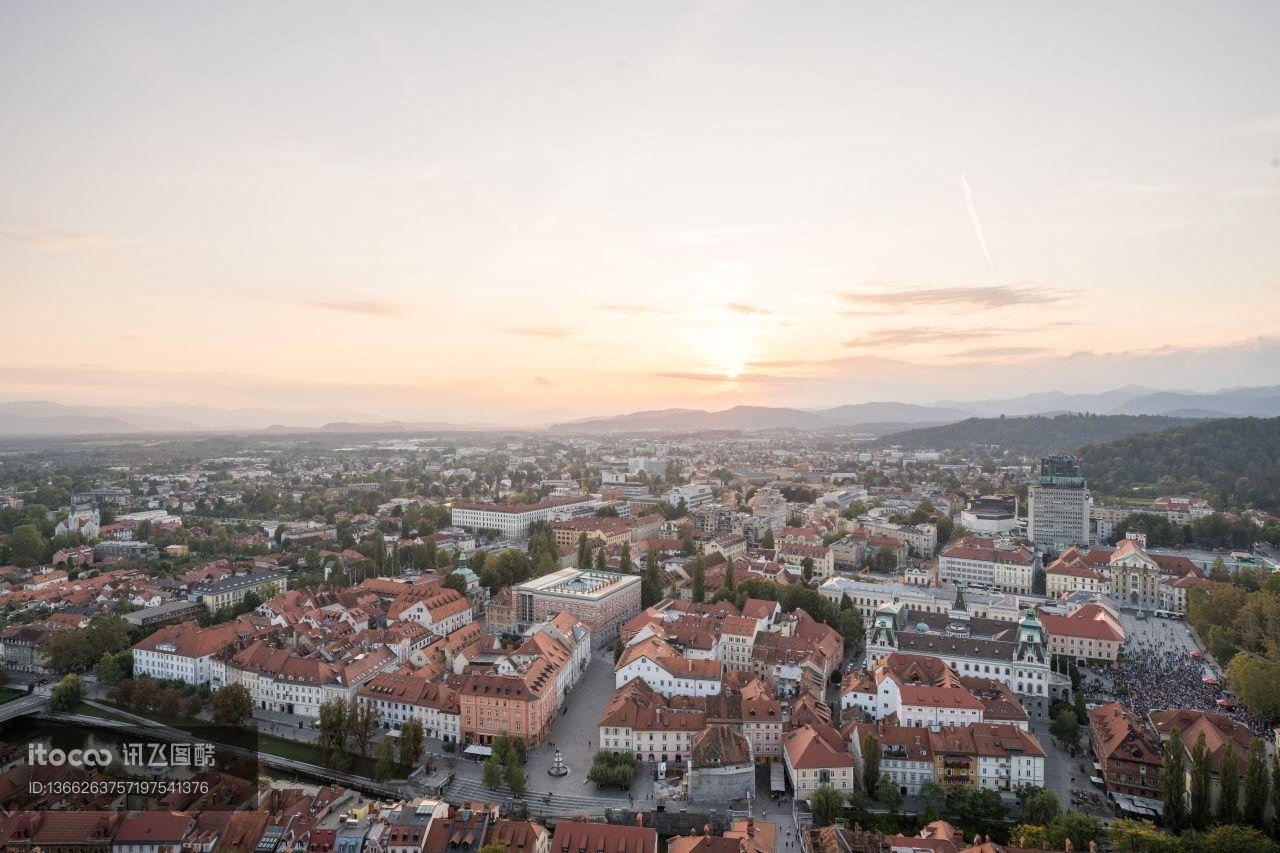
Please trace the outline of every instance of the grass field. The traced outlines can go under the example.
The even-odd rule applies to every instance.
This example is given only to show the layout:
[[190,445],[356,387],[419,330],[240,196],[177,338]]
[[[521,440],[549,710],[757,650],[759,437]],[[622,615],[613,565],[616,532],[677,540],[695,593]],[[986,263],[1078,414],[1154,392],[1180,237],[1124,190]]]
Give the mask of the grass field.
[[113,721],[130,723],[134,721],[121,715],[82,702],[73,709],[73,713],[85,716],[91,716]]

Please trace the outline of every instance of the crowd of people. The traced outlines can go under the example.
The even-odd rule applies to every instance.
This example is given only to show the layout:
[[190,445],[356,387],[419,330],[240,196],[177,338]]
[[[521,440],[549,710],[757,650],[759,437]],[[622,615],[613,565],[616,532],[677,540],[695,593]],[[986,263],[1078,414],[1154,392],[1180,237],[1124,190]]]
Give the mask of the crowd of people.
[[1267,728],[1253,717],[1243,705],[1224,707],[1217,702],[1225,696],[1217,674],[1204,657],[1193,657],[1193,653],[1181,644],[1167,642],[1158,634],[1154,637],[1133,637],[1126,646],[1124,659],[1117,665],[1099,674],[1096,680],[1103,691],[1119,699],[1141,719],[1146,719],[1149,712],[1156,709],[1187,709],[1227,714],[1263,738],[1269,735]]

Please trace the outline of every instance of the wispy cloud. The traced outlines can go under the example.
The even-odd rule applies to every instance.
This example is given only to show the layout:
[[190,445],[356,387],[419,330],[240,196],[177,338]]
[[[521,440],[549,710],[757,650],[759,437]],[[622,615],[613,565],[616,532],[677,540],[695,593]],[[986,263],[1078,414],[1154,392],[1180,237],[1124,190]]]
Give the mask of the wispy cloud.
[[395,302],[376,300],[318,300],[299,303],[310,308],[369,317],[395,317],[402,316],[408,312],[404,305]]
[[886,309],[907,306],[915,307],[928,306],[950,308],[962,306],[990,310],[1019,305],[1044,305],[1062,302],[1071,296],[1071,292],[1028,283],[1017,282],[982,286],[918,286],[885,284],[839,294],[841,300],[852,307],[841,312],[850,316],[887,313]]
[[1003,347],[981,347],[971,348],[948,354],[947,358],[964,359],[980,359],[1003,358],[1037,356],[1050,352],[1049,348],[1034,346],[1007,346]]
[[766,308],[746,303],[738,302],[731,302],[726,307],[728,311],[744,315],[772,315],[773,311]]
[[[994,339],[1006,336],[1044,332],[1053,329],[1078,325],[1074,320],[1057,320],[1049,322],[1012,328],[987,326],[961,329],[931,326],[892,327],[873,330],[843,342],[843,346],[850,348],[864,348],[873,346],[890,345],[908,346],[918,344],[946,341],[962,341],[983,338]],[[1004,346],[1003,350],[1022,349],[1026,347]],[[988,353],[995,352],[996,348],[987,347],[982,350]]]
[[562,339],[570,337],[574,334],[573,330],[565,327],[547,326],[524,326],[505,329],[507,334],[550,339]]
[[753,368],[782,369],[808,366],[817,362],[810,360],[782,359],[784,360],[763,360],[750,362],[748,366]]
[[538,387],[549,388],[556,387],[556,383],[544,377],[538,376],[533,379],[533,384]]
[[936,327],[915,326],[911,327],[878,329],[842,342],[843,346],[849,348],[864,348],[887,345],[911,345],[944,341],[955,341],[979,338],[1007,330],[975,329],[951,329]]
[[674,371],[655,374],[660,378],[717,383],[752,383],[785,381],[786,377],[755,373],[744,373],[734,376],[721,372],[690,372]]
[[79,232],[57,226],[17,224],[0,224],[0,237],[15,240],[27,247],[39,250],[56,252],[80,249],[107,249],[136,244],[140,241]]

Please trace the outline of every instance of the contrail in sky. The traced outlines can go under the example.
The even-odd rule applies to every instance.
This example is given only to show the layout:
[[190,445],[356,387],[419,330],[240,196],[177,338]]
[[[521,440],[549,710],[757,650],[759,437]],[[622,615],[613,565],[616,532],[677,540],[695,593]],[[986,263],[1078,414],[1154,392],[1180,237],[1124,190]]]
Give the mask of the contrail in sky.
[[961,185],[968,211],[981,251],[987,262],[991,272],[993,283],[995,278],[994,264],[987,246],[981,224],[974,203],[970,186],[965,175],[962,173],[959,179]]

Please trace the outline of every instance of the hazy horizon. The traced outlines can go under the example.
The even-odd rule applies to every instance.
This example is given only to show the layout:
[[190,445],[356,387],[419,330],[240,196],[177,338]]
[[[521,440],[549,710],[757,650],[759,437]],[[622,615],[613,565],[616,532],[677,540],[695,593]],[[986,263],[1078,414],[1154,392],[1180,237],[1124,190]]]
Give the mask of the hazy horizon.
[[1131,384],[1198,391],[1280,383],[1280,6],[1275,3],[860,7],[847,4],[669,3],[514,6],[111,3],[0,4],[0,111],[0,280],[12,315],[0,399],[125,406],[170,404],[358,411],[396,419],[530,423],[675,407],[784,406],[811,409],[875,400],[930,404],[1054,391],[1095,393]]

